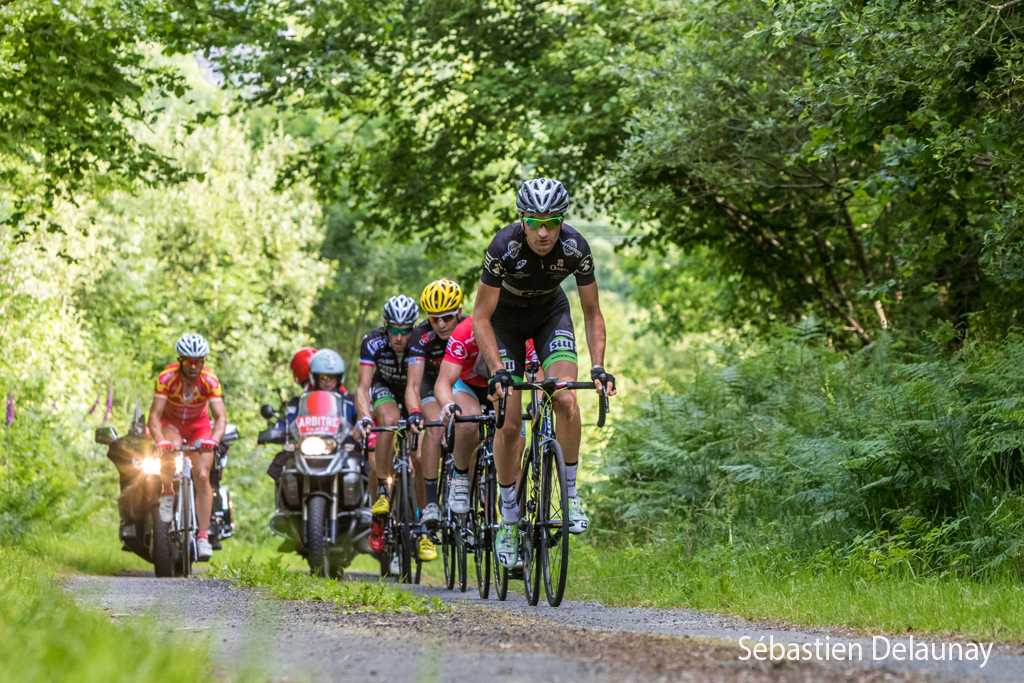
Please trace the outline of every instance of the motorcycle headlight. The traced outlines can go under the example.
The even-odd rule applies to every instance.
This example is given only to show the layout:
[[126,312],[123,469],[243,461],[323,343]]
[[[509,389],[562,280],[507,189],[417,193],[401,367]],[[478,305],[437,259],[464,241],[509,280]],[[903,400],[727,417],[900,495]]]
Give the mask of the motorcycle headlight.
[[142,459],[140,467],[145,474],[150,475],[159,475],[161,471],[161,461],[158,457],[148,456]]
[[300,448],[302,453],[309,456],[324,455],[329,453],[328,445],[324,439],[320,437],[312,436],[303,440]]

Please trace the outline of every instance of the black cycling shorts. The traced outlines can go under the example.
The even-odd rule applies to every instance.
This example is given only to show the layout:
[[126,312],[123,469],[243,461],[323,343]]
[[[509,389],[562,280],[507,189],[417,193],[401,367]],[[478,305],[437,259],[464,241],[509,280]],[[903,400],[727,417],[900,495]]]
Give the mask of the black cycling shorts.
[[420,400],[421,404],[436,401],[434,394],[434,389],[437,378],[429,378],[425,374],[420,386]]
[[502,354],[503,363],[517,381],[521,381],[525,371],[526,357],[526,342],[532,339],[543,369],[547,370],[551,363],[564,360],[577,364],[578,360],[572,319],[568,300],[561,288],[552,300],[541,305],[524,309],[499,303],[491,319],[491,323]]
[[370,396],[371,404],[374,409],[383,403],[390,402],[397,403],[400,407],[404,402],[404,394],[397,388],[378,381],[373,381],[370,390]]

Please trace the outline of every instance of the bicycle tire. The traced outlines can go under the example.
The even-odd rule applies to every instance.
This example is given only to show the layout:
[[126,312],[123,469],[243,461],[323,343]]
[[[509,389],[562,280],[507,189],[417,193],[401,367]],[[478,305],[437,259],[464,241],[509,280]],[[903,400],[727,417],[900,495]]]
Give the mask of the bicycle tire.
[[452,535],[452,524],[451,515],[448,508],[448,495],[451,473],[451,462],[450,458],[443,463],[440,481],[439,498],[441,513],[440,528],[442,551],[442,558],[446,587],[449,591],[454,588],[456,573],[456,559],[454,539]]
[[570,525],[567,486],[564,457],[559,444],[555,441],[550,441],[545,449],[542,460],[542,477],[538,532],[540,560],[547,600],[550,606],[557,607],[562,602],[568,573]]
[[539,484],[536,480],[536,472],[533,465],[534,451],[532,445],[524,459],[524,469],[519,489],[520,505],[519,525],[520,533],[520,555],[523,561],[524,594],[529,605],[534,606],[538,605],[541,589],[540,583],[541,567],[537,551],[539,502]]
[[188,578],[192,575],[193,552],[195,544],[194,533],[192,525],[193,510],[192,509],[194,498],[192,482],[189,478],[184,478],[179,488],[180,504],[180,526],[178,534],[178,551],[180,555],[177,563],[176,570],[181,577]]
[[411,539],[411,527],[412,517],[411,502],[409,498],[409,474],[408,469],[403,468],[401,476],[397,478],[397,483],[400,483],[400,494],[397,507],[393,496],[392,505],[398,509],[398,515],[396,529],[397,533],[392,535],[397,537],[396,548],[400,548],[400,577],[398,577],[400,583],[411,583],[413,578],[412,573],[412,556],[414,544]]
[[466,593],[468,582],[467,559],[467,537],[466,539],[467,530],[464,522],[460,527],[458,536],[457,551],[459,592]]
[[493,521],[493,503],[495,495],[495,480],[492,463],[491,467],[477,467],[477,485],[472,488],[471,512],[474,522],[474,555],[478,592],[481,599],[488,599],[490,590],[491,566],[490,538]]

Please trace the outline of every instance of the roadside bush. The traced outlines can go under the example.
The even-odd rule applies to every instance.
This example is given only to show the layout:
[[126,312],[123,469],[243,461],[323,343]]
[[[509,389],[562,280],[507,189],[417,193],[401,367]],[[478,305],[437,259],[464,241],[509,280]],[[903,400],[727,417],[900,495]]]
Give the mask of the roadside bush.
[[776,336],[745,351],[717,349],[714,360],[674,394],[650,396],[625,422],[620,421],[602,460],[608,480],[597,485],[593,505],[604,529],[627,524],[633,534],[653,535],[704,549],[720,545],[740,553],[770,546],[803,565],[829,567],[865,578],[903,572],[911,576],[951,573],[979,577],[994,572],[1020,574],[1020,539],[1024,529],[1024,468],[1024,336],[1016,333],[999,342],[964,343],[954,352],[944,351],[943,340],[896,340],[886,337],[852,355],[836,353],[814,320],[778,332]]

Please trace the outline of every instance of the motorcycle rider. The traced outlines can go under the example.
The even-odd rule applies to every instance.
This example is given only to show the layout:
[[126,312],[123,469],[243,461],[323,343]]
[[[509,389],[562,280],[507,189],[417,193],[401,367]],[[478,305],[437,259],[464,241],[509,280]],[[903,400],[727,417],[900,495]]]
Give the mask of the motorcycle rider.
[[[418,321],[419,310],[413,298],[401,295],[390,297],[382,309],[385,324],[364,336],[360,354],[359,380],[355,400],[359,417],[359,424],[355,435],[358,440],[375,423],[380,426],[397,426],[403,414],[398,402],[404,397],[407,381],[408,356],[406,350],[414,327]],[[392,457],[394,445],[394,435],[390,432],[380,432],[377,437],[373,458],[373,469],[377,477],[376,499],[372,507],[373,521],[369,541],[371,550],[378,553],[384,549],[384,522],[390,511],[389,492],[386,483],[393,475]],[[436,551],[428,538],[421,537],[419,555],[422,562],[436,559]]]
[[[456,327],[465,317],[461,313],[462,291],[458,284],[448,279],[441,279],[427,284],[421,295],[420,306],[428,315],[428,320],[414,328],[408,350],[409,364],[405,398],[409,415],[408,422],[413,432],[419,433],[422,422],[438,420],[440,409],[434,394],[434,387],[449,338]],[[441,515],[438,503],[438,478],[441,449],[441,429],[428,430],[420,442],[420,448],[416,451],[417,498],[425,503],[420,519],[427,525],[439,523]]]
[[349,423],[354,425],[357,420],[357,413],[354,401],[344,390],[343,386],[345,371],[345,364],[340,354],[330,349],[321,349],[312,356],[309,366],[309,371],[311,378],[311,390],[327,391],[335,393],[342,397],[345,413],[344,417]]
[[[290,362],[290,366],[295,381],[302,389],[303,394],[314,390],[314,386],[310,379],[310,363],[317,350],[310,347],[302,347],[294,354]],[[284,404],[282,417],[274,427],[285,432],[297,416],[300,395],[291,398]],[[277,481],[280,477],[290,453],[283,450],[276,454],[267,471],[268,476]]]
[[[214,553],[208,536],[213,500],[210,476],[214,453],[227,428],[227,416],[221,393],[221,384],[212,371],[205,367],[205,360],[210,351],[208,342],[199,334],[185,333],[175,344],[179,362],[169,364],[158,377],[150,410],[148,425],[158,449],[169,450],[180,448],[183,443],[192,444],[201,450],[189,452],[196,499],[196,512],[199,530],[196,536],[198,561],[208,561]],[[159,513],[163,521],[168,522],[173,518],[173,499],[172,474],[165,469],[162,478],[163,486],[159,506]],[[214,423],[212,427],[208,410],[212,415]]]

